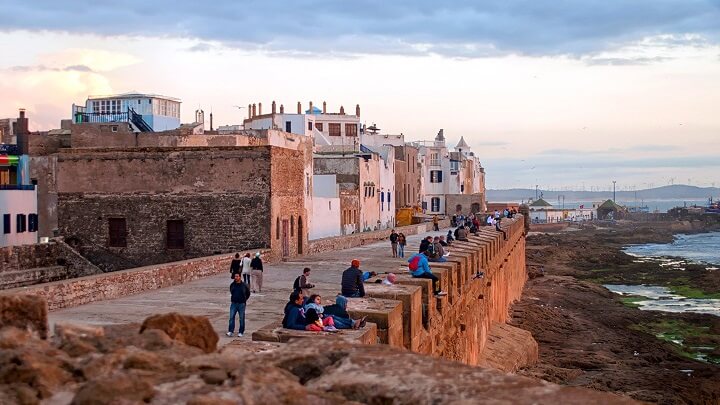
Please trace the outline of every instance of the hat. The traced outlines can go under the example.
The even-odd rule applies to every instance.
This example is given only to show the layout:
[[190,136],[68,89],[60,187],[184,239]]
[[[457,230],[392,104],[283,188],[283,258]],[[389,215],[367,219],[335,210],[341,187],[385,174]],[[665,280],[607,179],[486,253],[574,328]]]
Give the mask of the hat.
[[351,262],[351,266],[354,267],[359,267],[360,265],[360,261],[357,259],[353,259]]
[[256,252],[255,256],[258,257],[260,257],[261,253],[260,252]]

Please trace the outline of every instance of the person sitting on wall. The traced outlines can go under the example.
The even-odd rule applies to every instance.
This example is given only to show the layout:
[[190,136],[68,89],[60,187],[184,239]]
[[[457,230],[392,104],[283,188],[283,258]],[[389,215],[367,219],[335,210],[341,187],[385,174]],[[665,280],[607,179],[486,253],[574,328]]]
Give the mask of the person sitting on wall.
[[363,283],[373,277],[377,276],[377,272],[373,271],[368,271],[370,272],[363,272]]
[[461,226],[456,229],[456,239],[459,241],[463,241],[467,242],[468,240],[467,235],[467,231],[466,227],[462,226]]
[[282,321],[282,325],[284,328],[296,330],[306,330],[307,324],[303,306],[304,300],[303,294],[301,290],[295,290],[290,294],[289,301],[284,308],[284,317]]
[[311,269],[307,267],[303,269],[303,274],[296,278],[293,284],[293,289],[298,291],[298,289],[302,290],[304,296],[310,296],[310,290],[316,286],[308,281],[309,280]]
[[[445,239],[445,235],[440,235],[439,238],[439,242],[443,248],[450,246],[449,245],[449,244]],[[449,230],[448,232],[450,235],[451,237],[451,233]]]
[[447,243],[448,245],[452,245],[452,242],[455,240],[453,236],[453,232],[449,230],[447,234]]
[[423,251],[425,252],[418,253],[409,258],[408,263],[408,268],[413,278],[423,278],[432,280],[432,286],[435,296],[444,296],[448,294],[440,290],[438,284],[439,279],[431,271],[428,260],[428,251]]
[[351,266],[342,273],[341,284],[341,294],[346,297],[355,298],[365,296],[363,277],[362,271],[359,269],[360,261],[356,259],[352,259]]
[[[309,297],[309,300],[305,303],[304,308],[308,325],[317,325],[322,327],[322,330],[331,331],[336,330],[334,321],[333,317],[327,317],[323,315],[324,309],[322,303],[321,296],[317,294],[314,294]],[[317,314],[319,322],[313,323],[309,323],[311,316],[311,311],[315,311],[315,314]],[[315,330],[314,328],[309,330]]]
[[428,249],[428,246],[432,244],[432,238],[433,237],[429,236],[427,237],[421,241],[419,249],[419,252],[422,252]]
[[396,283],[397,277],[394,273],[388,273],[386,277],[382,282],[383,285],[393,285]]
[[357,329],[365,326],[366,322],[366,317],[356,320],[352,319],[347,311],[347,298],[341,295],[337,295],[335,300],[335,304],[329,305],[324,307],[324,312],[325,316],[332,317],[336,328],[341,329]]
[[444,257],[445,253],[443,246],[440,243],[440,239],[436,236],[433,241],[432,245],[433,249],[431,253],[428,256],[428,260],[431,262],[445,262],[448,260]]
[[305,330],[318,332],[321,331],[334,332],[338,330],[334,325],[332,317],[323,318],[314,308],[310,308],[312,309],[307,310],[305,314],[307,324]]

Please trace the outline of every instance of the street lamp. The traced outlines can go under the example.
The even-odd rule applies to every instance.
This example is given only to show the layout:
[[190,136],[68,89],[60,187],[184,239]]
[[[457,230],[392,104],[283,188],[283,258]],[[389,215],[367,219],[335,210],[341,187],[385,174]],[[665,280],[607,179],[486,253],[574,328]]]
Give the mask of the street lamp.
[[616,196],[616,182],[615,180],[611,181],[613,182],[613,201],[615,204]]

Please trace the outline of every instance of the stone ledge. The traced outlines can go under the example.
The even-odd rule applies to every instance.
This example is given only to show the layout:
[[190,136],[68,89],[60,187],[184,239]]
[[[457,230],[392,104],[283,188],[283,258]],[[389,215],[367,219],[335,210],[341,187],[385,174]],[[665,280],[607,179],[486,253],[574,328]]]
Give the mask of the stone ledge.
[[377,327],[374,323],[368,322],[364,328],[356,329],[343,329],[336,332],[325,332],[303,331],[283,328],[280,321],[275,321],[261,328],[252,334],[252,340],[256,341],[286,343],[296,339],[336,339],[349,341],[353,341],[364,344],[377,344]]

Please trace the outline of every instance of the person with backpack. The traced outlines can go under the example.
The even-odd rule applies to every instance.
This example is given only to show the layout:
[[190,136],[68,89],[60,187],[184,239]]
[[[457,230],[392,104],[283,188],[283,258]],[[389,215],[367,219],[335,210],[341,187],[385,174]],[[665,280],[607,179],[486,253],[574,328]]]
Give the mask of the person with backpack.
[[359,269],[360,263],[358,259],[352,259],[351,266],[342,273],[341,284],[341,295],[351,298],[357,298],[365,296],[363,277],[363,272]]
[[435,296],[444,296],[448,294],[440,290],[438,284],[439,279],[431,271],[427,257],[428,253],[425,251],[423,252],[414,254],[408,261],[408,267],[412,277],[415,278],[423,278],[432,280],[432,286]]
[[392,257],[394,258],[398,256],[398,234],[394,231],[396,230],[392,229],[389,239],[391,243],[392,253]]
[[303,274],[297,277],[294,282],[293,286],[293,290],[301,290],[304,296],[309,296],[311,291],[308,291],[316,286],[309,282],[309,278],[311,269],[307,267],[303,269]]
[[252,292],[254,293],[256,288],[258,293],[262,293],[263,277],[263,263],[261,257],[261,253],[257,252],[254,257],[250,263],[250,267],[251,271],[252,281],[251,285],[253,288]]
[[227,336],[232,338],[235,326],[235,316],[238,315],[239,321],[239,326],[237,336],[242,337],[245,331],[245,310],[247,301],[251,294],[250,290],[246,284],[243,281],[240,273],[234,273],[234,279],[229,288],[231,296],[230,315]]

